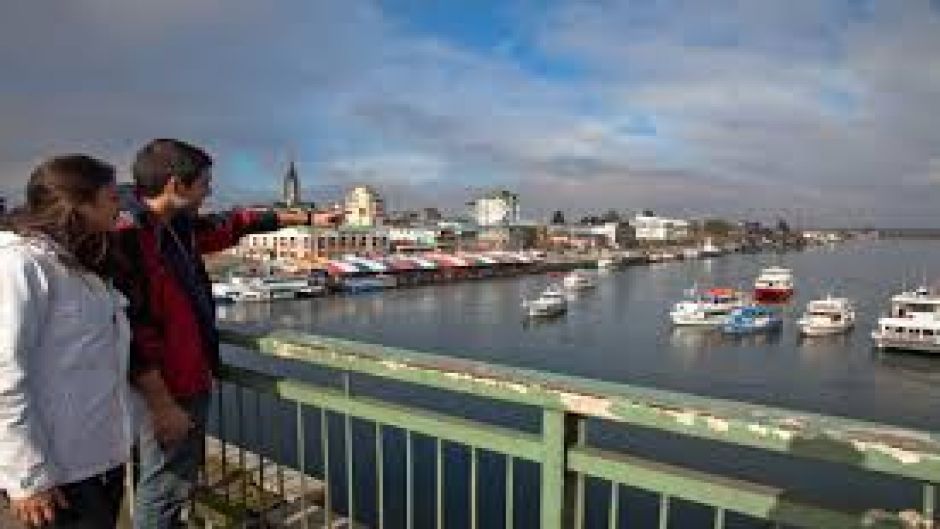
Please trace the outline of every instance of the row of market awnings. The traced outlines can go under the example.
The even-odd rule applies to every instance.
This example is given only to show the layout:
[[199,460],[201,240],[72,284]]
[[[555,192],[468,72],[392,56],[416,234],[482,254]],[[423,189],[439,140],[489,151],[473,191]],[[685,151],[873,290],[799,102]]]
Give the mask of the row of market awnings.
[[530,264],[534,261],[524,254],[512,252],[490,252],[483,254],[473,254],[465,253],[457,255],[440,253],[431,253],[418,256],[391,256],[379,258],[369,258],[354,256],[349,256],[343,259],[331,260],[326,263],[327,271],[333,275],[368,274],[376,274],[415,271],[426,271],[449,268],[491,267],[505,265]]

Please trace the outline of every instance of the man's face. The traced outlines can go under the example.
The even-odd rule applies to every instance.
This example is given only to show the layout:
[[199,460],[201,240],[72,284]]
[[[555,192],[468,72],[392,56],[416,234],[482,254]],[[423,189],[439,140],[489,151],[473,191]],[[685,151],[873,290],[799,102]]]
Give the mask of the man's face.
[[201,208],[206,199],[211,193],[211,183],[212,179],[211,168],[206,168],[192,184],[188,186],[178,179],[174,177],[173,192],[172,198],[174,207],[179,210],[186,210],[195,213]]

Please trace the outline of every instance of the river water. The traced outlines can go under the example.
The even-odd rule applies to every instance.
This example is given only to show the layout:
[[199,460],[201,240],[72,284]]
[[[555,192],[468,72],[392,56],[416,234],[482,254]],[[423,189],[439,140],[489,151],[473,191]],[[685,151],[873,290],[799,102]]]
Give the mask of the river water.
[[[567,314],[551,321],[533,322],[523,317],[522,300],[534,296],[553,279],[543,275],[467,282],[395,290],[372,294],[220,307],[220,318],[224,323],[260,329],[285,328],[508,365],[836,415],[932,430],[940,429],[940,357],[877,352],[869,336],[876,319],[886,310],[888,297],[902,288],[940,277],[940,241],[860,241],[781,254],[726,255],[715,259],[637,266],[600,274],[598,288],[572,300]],[[671,328],[667,311],[690,285],[749,288],[761,268],[779,264],[794,269],[797,295],[784,309],[784,329],[777,334],[732,338],[715,331]],[[830,293],[854,299],[860,318],[854,331],[843,336],[800,339],[794,324],[807,300]],[[700,460],[709,452],[651,440],[644,446],[641,438],[636,451],[686,463]],[[889,483],[858,502],[869,501],[872,494],[888,503],[905,502],[916,489],[902,491]],[[803,483],[812,466],[801,472],[779,462],[771,463],[781,473]],[[825,492],[837,486],[834,473],[831,480],[813,480]],[[835,495],[837,500],[853,499],[848,493]],[[753,478],[755,473],[743,472],[741,476]]]

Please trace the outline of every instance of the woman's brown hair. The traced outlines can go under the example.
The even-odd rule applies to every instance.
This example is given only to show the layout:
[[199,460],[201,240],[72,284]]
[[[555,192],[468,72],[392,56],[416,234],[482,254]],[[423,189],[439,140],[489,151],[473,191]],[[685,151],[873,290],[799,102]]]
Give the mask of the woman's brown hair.
[[107,275],[110,268],[109,235],[90,229],[78,206],[93,202],[101,189],[115,182],[115,170],[110,164],[82,154],[70,154],[51,158],[43,162],[31,173],[26,190],[26,203],[9,214],[3,223],[6,228],[26,237],[44,236],[50,238],[64,250],[65,254],[61,256],[67,265],[84,268],[102,275]]

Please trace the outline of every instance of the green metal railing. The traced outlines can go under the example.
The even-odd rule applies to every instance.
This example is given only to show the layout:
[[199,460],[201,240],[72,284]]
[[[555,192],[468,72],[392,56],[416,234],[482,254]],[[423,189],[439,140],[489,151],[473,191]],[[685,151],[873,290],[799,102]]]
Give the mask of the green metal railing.
[[[303,527],[330,526],[335,520],[331,464],[339,454],[332,451],[330,415],[343,419],[346,501],[344,517],[357,522],[356,471],[359,456],[354,449],[353,420],[373,423],[377,526],[385,527],[387,448],[383,440],[388,428],[405,431],[404,527],[415,527],[415,501],[433,502],[435,527],[444,528],[448,478],[443,449],[449,444],[467,447],[470,456],[468,526],[475,529],[480,526],[479,481],[481,452],[493,453],[505,458],[504,527],[516,527],[517,463],[528,462],[539,466],[540,527],[544,529],[583,528],[587,509],[598,510],[597,495],[586,495],[586,480],[603,480],[610,491],[603,504],[609,528],[622,527],[623,491],[628,488],[658,495],[657,527],[666,529],[676,502],[688,502],[711,509],[713,528],[725,528],[731,513],[786,526],[843,529],[855,527],[934,527],[935,486],[940,480],[940,435],[842,418],[514,368],[299,333],[279,332],[258,336],[225,331],[223,341],[268,357],[299,362],[337,374],[340,385],[322,385],[226,364],[220,379],[235,389],[239,437],[245,417],[242,391],[258,392],[294,406],[295,459],[301,491],[295,493],[294,510],[305,513],[312,503],[318,504],[319,517],[300,516],[294,520]],[[907,510],[887,510],[876,504],[864,510],[842,510],[792,498],[789,489],[704,472],[605,449],[588,442],[587,421],[627,425],[692,440],[717,442],[800,459],[816,460],[909,481],[921,487],[922,498]],[[540,431],[508,427],[363,395],[352,391],[352,377],[522,406],[542,414]],[[248,489],[257,477],[238,481],[243,489],[233,501],[231,473],[223,469],[214,482],[207,471],[204,502],[223,512],[254,502],[253,509],[264,517],[283,503],[286,458],[281,452],[249,466],[243,454],[235,461],[230,452],[246,449],[221,439],[222,467],[232,461],[243,471],[251,466],[264,488],[266,464],[276,485],[253,495]],[[433,499],[415,498],[414,453],[416,435],[433,438],[435,493]],[[319,410],[320,472],[315,476],[317,495],[309,494],[307,435],[310,410]],[[257,425],[262,423],[260,403],[255,410]],[[282,429],[273,426],[267,435],[280,436]]]

